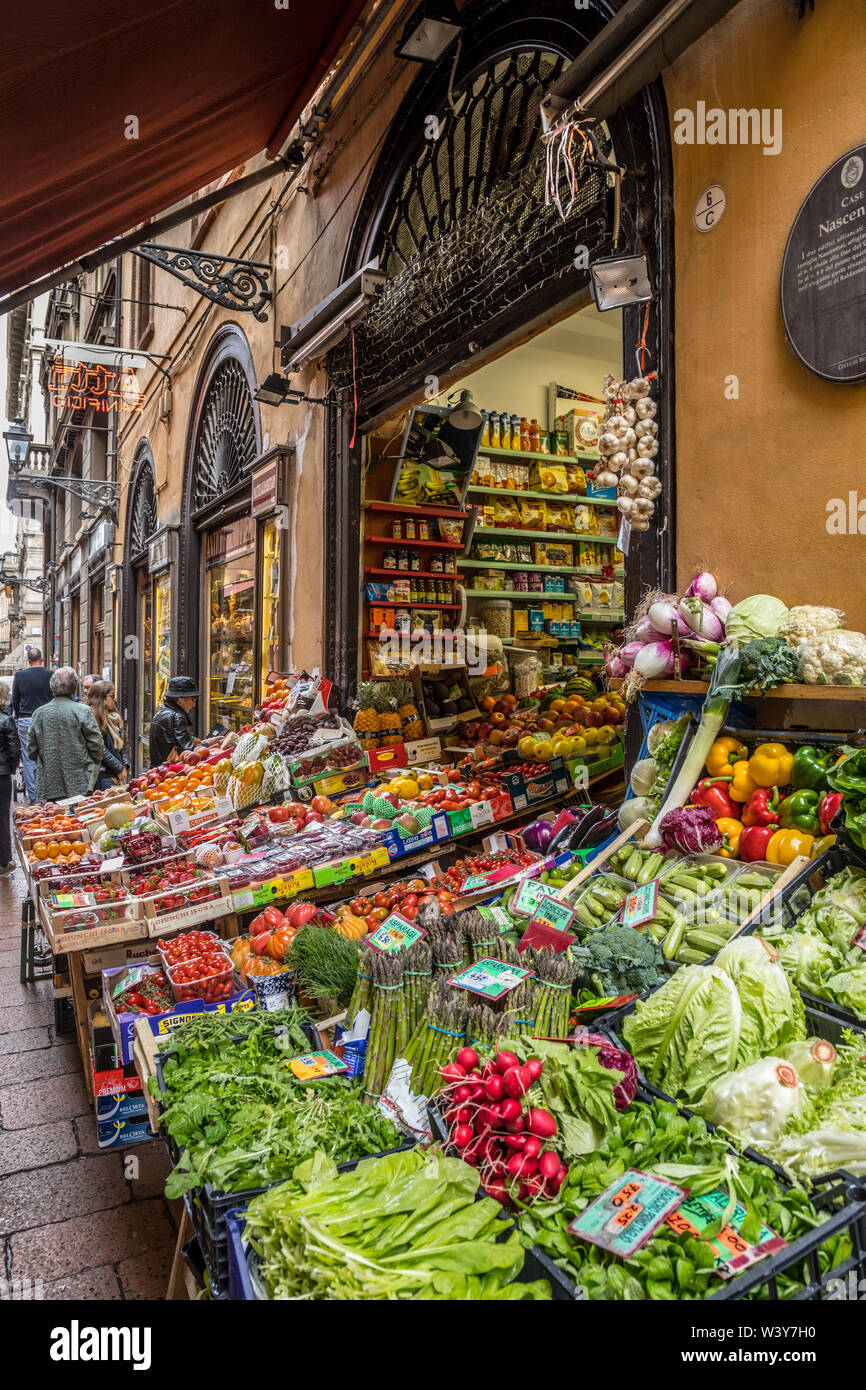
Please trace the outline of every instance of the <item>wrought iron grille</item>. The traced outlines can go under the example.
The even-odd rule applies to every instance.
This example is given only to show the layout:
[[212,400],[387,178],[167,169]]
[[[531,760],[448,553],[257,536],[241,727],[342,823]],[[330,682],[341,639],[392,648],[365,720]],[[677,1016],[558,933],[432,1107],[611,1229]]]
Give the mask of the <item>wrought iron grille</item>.
[[[368,403],[401,378],[422,379],[429,365],[447,358],[457,344],[506,315],[516,324],[532,318],[534,297],[553,280],[561,280],[563,300],[588,282],[584,259],[576,266],[579,244],[594,257],[610,245],[612,198],[605,170],[584,169],[573,211],[565,222],[544,201],[544,151],[540,138],[539,99],[566,64],[564,57],[541,48],[503,54],[469,78],[453,114],[446,101],[438,115],[438,138],[425,139],[425,117],[418,115],[418,135],[392,206],[383,219],[379,256],[390,282],[356,333],[356,379],[359,399]],[[351,342],[341,344],[328,358],[332,377],[338,387],[348,386],[352,378]],[[607,140],[599,146],[603,159],[611,156]]]
[[242,482],[244,467],[256,456],[256,434],[252,398],[247,378],[242,366],[235,358],[227,358],[217,369],[208,387],[202,407],[194,454],[194,473],[192,493],[192,508],[195,513]]
[[135,484],[130,506],[130,516],[129,547],[131,557],[138,557],[146,548],[149,540],[158,527],[158,514],[155,493],[155,482],[152,464],[148,461],[142,467]]

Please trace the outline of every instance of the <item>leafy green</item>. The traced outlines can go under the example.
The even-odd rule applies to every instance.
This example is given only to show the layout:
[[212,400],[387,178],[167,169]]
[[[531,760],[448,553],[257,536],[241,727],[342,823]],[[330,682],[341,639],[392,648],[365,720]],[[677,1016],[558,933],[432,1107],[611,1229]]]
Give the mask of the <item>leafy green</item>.
[[683,715],[675,721],[669,732],[659,742],[652,753],[656,766],[656,774],[654,782],[647,799],[648,803],[647,812],[648,816],[654,816],[659,807],[675,761],[689,725],[690,715]]
[[719,693],[731,700],[752,692],[763,692],[781,684],[796,682],[799,674],[799,656],[797,651],[779,637],[763,637],[739,646],[741,661],[739,675],[733,680],[720,687]]
[[499,1205],[491,1198],[476,1199],[480,1180],[477,1172],[459,1159],[415,1149],[359,1163],[355,1169],[338,1175],[322,1154],[296,1170],[293,1179],[253,1199],[247,1210],[245,1233],[259,1257],[259,1275],[269,1296],[275,1299],[305,1298],[344,1301],[379,1300],[535,1300],[551,1298],[548,1282],[512,1283],[523,1267],[523,1248],[514,1227],[505,1240]]
[[286,1031],[289,1042],[297,1054],[309,1048],[309,1040],[302,1025],[311,1021],[310,1014],[298,1007],[272,1011],[257,1009],[236,1011],[226,1014],[205,1012],[190,1016],[180,1029],[171,1036],[171,1050],[182,1055],[227,1043],[230,1039],[243,1038],[250,1039],[282,1029]]
[[799,916],[792,930],[770,925],[764,933],[767,940],[778,950],[780,963],[791,980],[799,987],[819,997],[829,999],[866,1020],[866,954],[853,938],[866,923],[866,872],[849,866],[835,875],[813,896],[809,908]]
[[697,1100],[716,1079],[738,1067],[772,1053],[776,1046],[805,1036],[804,1011],[799,994],[791,988],[782,969],[755,938],[741,938],[727,944],[712,966],[683,966],[659,991],[637,1004],[634,1012],[625,1019],[623,1037],[648,1079],[670,1095]]
[[606,1132],[615,1124],[617,1114],[614,1089],[624,1076],[622,1071],[604,1067],[599,1060],[597,1049],[547,1041],[536,1038],[519,1038],[502,1041],[502,1047],[513,1052],[524,1062],[531,1057],[538,1057],[545,1063],[537,1083],[546,1105],[558,1122],[558,1145],[567,1159],[596,1150]]
[[[755,1240],[763,1222],[789,1243],[819,1226],[825,1218],[817,1212],[803,1190],[781,1187],[773,1170],[736,1154],[719,1136],[711,1134],[700,1116],[683,1116],[672,1103],[635,1103],[619,1117],[596,1152],[573,1164],[556,1201],[537,1204],[520,1215],[519,1224],[525,1246],[538,1245],[583,1289],[588,1300],[700,1300],[720,1288],[709,1237],[731,1219],[738,1201],[745,1211],[740,1227],[744,1239]],[[660,1174],[700,1196],[720,1190],[727,1200],[718,1222],[697,1237],[662,1224],[631,1258],[623,1259],[573,1236],[567,1229],[577,1216],[630,1167]],[[847,1229],[821,1243],[818,1258],[822,1272],[848,1259],[853,1251]],[[806,1260],[777,1275],[778,1298],[794,1298],[813,1277]],[[761,1300],[771,1297],[766,1285],[744,1296]]]
[[288,961],[291,968],[297,972],[298,984],[311,999],[331,999],[342,1008],[348,1008],[356,982],[360,944],[344,937],[330,927],[321,927],[309,923],[302,927],[290,943]]
[[361,1103],[360,1088],[338,1077],[305,1083],[297,1081],[290,1069],[291,1057],[309,1046],[305,1042],[300,1049],[289,1035],[275,1036],[258,1028],[240,1042],[225,1039],[209,1046],[185,1046],[163,1066],[165,1092],[160,1092],[155,1078],[151,1078],[151,1089],[165,1105],[161,1123],[183,1152],[165,1187],[170,1199],[206,1182],[231,1193],[286,1179],[298,1163],[321,1146],[337,1163],[392,1147],[401,1141],[396,1127],[377,1110]]

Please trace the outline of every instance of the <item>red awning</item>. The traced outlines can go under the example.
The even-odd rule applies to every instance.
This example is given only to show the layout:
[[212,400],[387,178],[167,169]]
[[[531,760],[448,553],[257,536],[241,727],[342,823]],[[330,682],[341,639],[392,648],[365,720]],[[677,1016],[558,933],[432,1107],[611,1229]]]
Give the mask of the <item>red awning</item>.
[[[266,148],[275,155],[364,6],[362,0],[291,0],[288,8],[277,8],[273,0],[144,0],[129,6],[113,0],[27,0],[5,8],[0,86],[0,292],[8,293],[84,254],[184,198]],[[132,116],[138,120],[138,139],[128,139]]]

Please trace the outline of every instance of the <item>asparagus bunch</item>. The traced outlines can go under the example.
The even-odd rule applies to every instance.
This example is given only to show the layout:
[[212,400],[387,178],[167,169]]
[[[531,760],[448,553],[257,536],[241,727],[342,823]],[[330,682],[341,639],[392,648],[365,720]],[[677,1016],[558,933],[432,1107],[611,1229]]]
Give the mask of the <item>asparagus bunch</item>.
[[504,998],[505,1008],[496,1016],[497,1030],[497,1046],[500,1038],[510,1036],[530,1035],[535,1032],[538,986],[534,979],[528,978]]
[[372,1015],[366,1053],[364,1072],[364,1098],[367,1104],[376,1104],[387,1083],[398,1049],[404,1050],[408,1036],[408,1024],[403,987],[403,953],[380,953],[368,951],[372,983]]
[[462,940],[458,930],[443,930],[431,935],[432,958],[434,969],[434,976],[438,979],[447,981],[464,968]]
[[362,948],[359,954],[355,986],[352,995],[347,1011],[347,1022],[351,1023],[361,1009],[372,1010],[372,979],[370,967],[370,960],[374,953],[367,948]]
[[466,1012],[466,1001],[459,991],[451,991],[446,987],[443,991],[431,992],[427,1014],[427,1031],[417,1069],[413,1076],[413,1090],[416,1095],[430,1095],[441,1083],[441,1068],[462,1044],[465,1036]]
[[430,944],[425,940],[419,940],[406,950],[403,954],[404,973],[403,977],[409,1037],[414,1033],[419,1023],[425,1015],[427,999],[430,991],[432,970],[432,952]]
[[537,985],[535,996],[536,1010],[535,1035],[539,1037],[564,1038],[567,1034],[573,985],[581,966],[566,954],[556,954],[545,950],[532,952],[532,964]]
[[499,940],[500,935],[495,923],[490,920],[484,918],[477,912],[463,914],[467,919],[465,926],[465,933],[468,940],[472,963],[485,957],[493,958],[495,948]]

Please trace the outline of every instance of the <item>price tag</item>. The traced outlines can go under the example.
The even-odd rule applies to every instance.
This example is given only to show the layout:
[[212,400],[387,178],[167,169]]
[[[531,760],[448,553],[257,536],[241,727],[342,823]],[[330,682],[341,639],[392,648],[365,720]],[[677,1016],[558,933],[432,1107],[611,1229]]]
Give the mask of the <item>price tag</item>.
[[54,804],[58,806],[72,806],[86,799],[83,794],[77,794],[77,795],[58,800]]
[[477,910],[485,919],[493,921],[497,926],[501,934],[514,929],[514,923],[506,910],[497,904],[487,906],[481,905]]
[[237,671],[232,667],[227,677],[225,691],[226,696],[230,696],[232,694],[237,677]]
[[167,818],[171,832],[175,835],[189,831],[190,827],[189,815],[186,809],[181,808],[176,810],[170,811]]
[[103,859],[100,866],[100,875],[109,874],[121,870],[125,864],[125,859],[123,855],[119,855]]
[[58,895],[53,898],[53,907],[57,910],[66,910],[92,906],[95,901],[94,893],[75,890],[75,891]]
[[481,995],[488,999],[497,1000],[514,989],[531,974],[531,970],[515,967],[505,962],[484,958],[454,977],[451,982],[453,986]]
[[475,874],[467,877],[464,881],[461,890],[461,895],[471,894],[471,893],[487,887],[489,883],[485,874]]
[[858,946],[861,950],[866,951],[866,926],[857,929],[852,939],[852,946]]
[[659,887],[659,880],[655,879],[637,888],[626,897],[622,910],[622,925],[635,928],[655,918]]
[[[785,1248],[787,1242],[770,1228],[762,1224],[756,1241],[752,1243],[742,1237],[741,1228],[746,1216],[746,1209],[738,1202],[725,1226],[708,1241],[714,1249],[715,1271],[723,1279],[731,1278],[758,1261]],[[729,1204],[729,1195],[719,1188],[700,1196],[689,1196],[664,1220],[675,1232],[700,1237],[703,1231],[717,1223]]]
[[511,914],[532,917],[542,898],[549,895],[547,888],[539,879],[528,878],[521,881],[520,885],[511,905]]
[[627,1258],[643,1245],[667,1216],[681,1204],[686,1195],[686,1190],[665,1179],[633,1169],[629,1169],[609,1185],[602,1194],[583,1211],[568,1228],[571,1233],[622,1258]]
[[478,828],[493,823],[494,818],[491,804],[489,800],[484,800],[470,805],[469,809],[471,820],[473,827]]
[[373,949],[384,953],[410,946],[427,935],[426,930],[405,918],[400,913],[393,913],[386,918],[375,931],[367,937],[366,944]]
[[217,815],[220,820],[225,820],[234,814],[234,808],[228,796],[224,795],[215,795],[214,800],[214,807]]
[[576,914],[563,902],[551,895],[545,894],[536,907],[530,922],[530,926],[537,925],[547,926],[560,931],[569,931]]
[[335,1054],[327,1050],[323,1050],[302,1055],[292,1059],[290,1063],[291,1070],[297,1079],[303,1081],[313,1080],[341,1073],[345,1073],[348,1069],[347,1064]]

